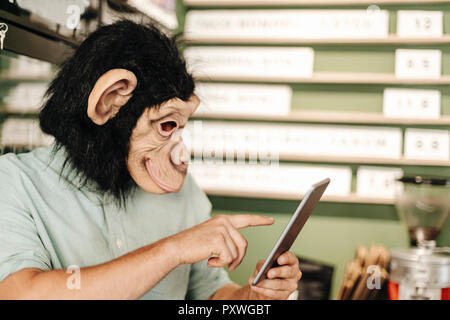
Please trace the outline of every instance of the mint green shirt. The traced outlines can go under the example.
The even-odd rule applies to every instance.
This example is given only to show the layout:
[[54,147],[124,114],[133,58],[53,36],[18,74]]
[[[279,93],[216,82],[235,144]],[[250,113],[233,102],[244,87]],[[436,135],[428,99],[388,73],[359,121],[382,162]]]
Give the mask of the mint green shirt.
[[[59,151],[52,159],[51,148],[40,148],[21,155],[9,154],[0,157],[0,281],[13,273],[25,268],[37,268],[41,270],[66,269],[73,264],[81,268],[100,264],[117,258],[129,252],[196,225],[210,218],[211,205],[203,191],[199,189],[190,175],[187,176],[180,192],[161,195],[151,194],[139,189],[128,199],[126,210],[119,209],[108,196],[100,194],[88,186],[81,187],[78,179],[69,181],[59,175],[61,166],[64,160],[64,150]],[[223,286],[231,282],[223,268],[208,268],[205,261],[190,265],[180,265],[172,271],[153,288],[141,298],[145,299],[206,299]],[[81,275],[81,288],[84,280]]]

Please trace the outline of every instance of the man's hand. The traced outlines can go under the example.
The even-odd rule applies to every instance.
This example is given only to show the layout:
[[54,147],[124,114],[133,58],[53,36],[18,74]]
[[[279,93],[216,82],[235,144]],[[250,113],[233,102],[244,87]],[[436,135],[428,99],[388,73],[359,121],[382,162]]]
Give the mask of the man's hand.
[[241,262],[246,252],[247,246],[247,241],[238,230],[239,229],[251,226],[260,226],[273,224],[274,220],[268,217],[255,215],[219,215],[215,217],[189,229],[168,238],[175,249],[175,253],[179,258],[179,264],[192,264],[208,258],[208,266],[213,267],[223,267],[227,265],[230,271],[234,270]]
[[254,275],[250,277],[248,282],[250,287],[249,299],[260,300],[264,299],[277,300],[285,300],[297,289],[298,283],[302,275],[297,257],[292,253],[287,251],[280,256],[277,260],[278,266],[270,269],[267,274],[267,278],[259,282],[256,286],[252,286],[252,282],[264,263],[264,260],[258,261]]

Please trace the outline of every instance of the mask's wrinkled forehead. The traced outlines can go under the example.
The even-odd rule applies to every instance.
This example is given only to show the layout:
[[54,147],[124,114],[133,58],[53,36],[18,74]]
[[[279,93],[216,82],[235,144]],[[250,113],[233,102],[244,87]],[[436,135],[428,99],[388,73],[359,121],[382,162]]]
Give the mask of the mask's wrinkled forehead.
[[198,106],[200,102],[199,98],[194,94],[186,101],[184,101],[178,98],[171,99],[165,102],[158,106],[154,107],[148,109],[148,116],[149,120],[154,121],[162,120],[167,117],[175,117],[175,119],[179,121],[178,124],[179,127],[183,127],[187,122],[188,118],[194,113]]

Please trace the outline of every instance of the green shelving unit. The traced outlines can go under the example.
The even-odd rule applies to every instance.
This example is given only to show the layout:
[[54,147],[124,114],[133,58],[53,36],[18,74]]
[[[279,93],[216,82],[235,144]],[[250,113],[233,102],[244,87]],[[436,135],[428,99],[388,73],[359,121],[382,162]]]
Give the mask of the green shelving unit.
[[[450,129],[450,91],[448,83],[450,75],[450,1],[319,1],[288,0],[242,1],[230,1],[185,0],[179,1],[180,21],[184,22],[185,15],[189,10],[238,9],[363,9],[370,5],[378,5],[380,9],[389,11],[389,38],[370,40],[364,39],[300,40],[269,38],[264,40],[254,39],[196,39],[192,37],[187,39],[187,46],[285,46],[312,47],[314,51],[314,78],[295,81],[273,79],[217,78],[211,77],[209,81],[236,83],[282,83],[290,85],[293,91],[292,98],[291,115],[278,117],[258,116],[203,115],[197,118],[238,121],[307,123],[347,125],[384,126],[401,128]],[[345,201],[329,201],[320,203],[292,249],[298,256],[324,262],[335,267],[331,299],[336,296],[344,271],[344,264],[352,259],[357,245],[381,244],[388,248],[409,246],[406,227],[399,219],[392,202],[358,201],[350,197]],[[247,193],[240,196],[215,190],[209,197],[213,204],[213,214],[224,214],[251,213],[268,215],[276,219],[275,226],[251,228],[242,231],[249,241],[247,254],[241,266],[230,274],[232,279],[243,285],[252,273],[257,260],[265,258],[299,201],[284,197],[264,197]],[[390,119],[382,117],[383,90],[390,87],[399,88],[434,89],[441,91],[441,116],[439,120]],[[421,49],[437,49],[442,51],[442,78],[436,81],[398,81],[394,76],[395,50],[400,48]],[[443,11],[444,37],[436,39],[401,39],[396,36],[396,11],[409,9]],[[450,176],[450,163],[404,162],[388,161],[372,163],[379,166],[402,168],[406,175],[417,175]],[[353,172],[353,192],[355,192],[357,167],[367,163],[354,158],[340,159],[289,159],[290,163],[335,164],[350,166]],[[438,245],[450,245],[450,223],[447,224],[438,239]],[[358,73],[364,74],[359,80]]]

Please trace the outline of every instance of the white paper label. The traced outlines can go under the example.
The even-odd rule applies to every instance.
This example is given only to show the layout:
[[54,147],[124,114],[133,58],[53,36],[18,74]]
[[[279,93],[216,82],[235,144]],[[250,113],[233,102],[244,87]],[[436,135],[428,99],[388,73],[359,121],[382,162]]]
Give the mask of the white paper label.
[[[80,15],[84,14],[90,5],[90,2],[85,0],[62,0],[56,1],[34,0],[16,0],[17,4],[21,9],[32,13],[32,15],[38,17],[40,19],[44,18],[46,21],[50,21],[56,25],[60,25],[65,26],[71,29],[75,29],[79,25],[80,19]],[[15,1],[9,0],[10,4]]]
[[404,10],[399,10],[397,14],[397,36],[404,38],[435,37],[442,37],[443,33],[443,13],[440,11],[426,11]]
[[370,167],[372,166],[359,166],[357,173],[357,195],[365,197],[388,198],[395,198],[396,192],[398,186],[395,180],[403,176],[403,170],[398,168]]
[[450,159],[449,152],[450,154],[450,132],[446,130],[416,129],[408,128],[405,132],[405,159],[432,160],[441,160],[446,161]]
[[280,38],[294,39],[309,38],[319,39],[342,38],[380,38],[387,37],[389,15],[388,11],[382,10],[192,10],[187,13],[185,33],[187,38],[202,39],[208,38],[219,39],[235,38],[242,39],[255,39]]
[[202,76],[214,78],[216,76],[235,77],[270,77],[293,78],[307,78],[312,76],[314,52],[311,48],[295,48],[291,47],[285,48],[253,47],[190,47],[185,50],[185,55],[190,71],[196,76]]
[[51,76],[52,72],[50,63],[31,58],[24,56],[20,56],[17,58],[10,60],[10,65],[8,70],[8,74],[12,77],[34,77],[38,78],[39,77],[46,78]]
[[383,99],[383,113],[384,117],[401,118],[436,119],[440,119],[441,92],[438,90],[426,90],[406,89],[388,88],[384,90]]
[[397,49],[395,55],[395,75],[399,78],[410,78],[439,79],[441,75],[441,50],[433,50]]
[[168,28],[171,29],[176,29],[178,26],[178,20],[176,14],[176,5],[175,1],[159,1],[137,0],[127,0],[128,4],[136,8],[141,12],[147,15],[160,22]]
[[214,149],[214,154],[236,153],[243,154],[247,153],[256,154],[274,154],[294,156],[323,156],[376,158],[401,159],[402,133],[401,128],[351,126],[311,125],[270,124],[245,122],[195,121],[188,123],[185,134],[190,142],[193,151],[209,155]]
[[330,184],[325,192],[325,195],[347,196],[351,191],[351,183],[352,175],[351,168],[340,166],[314,166],[281,164],[276,166],[270,165],[230,164],[211,164],[204,163],[200,164],[190,164],[189,170],[201,188],[229,191],[272,192],[304,194],[310,188],[312,184],[329,177],[331,180]]
[[280,85],[262,85],[240,84],[206,83],[197,83],[196,92],[201,101],[200,105],[196,112],[197,115],[206,114],[233,114],[240,115],[244,114],[249,115],[272,115],[277,116],[290,114],[292,90],[290,86]]
[[44,134],[40,129],[38,120],[30,119],[7,118],[3,124],[0,139],[0,145],[5,146],[26,146],[31,148],[39,146],[48,146],[53,142],[54,138],[51,136]]
[[18,112],[38,112],[44,95],[47,88],[47,84],[43,83],[29,83],[23,82],[14,87],[4,99],[4,103],[7,107],[7,111]]

